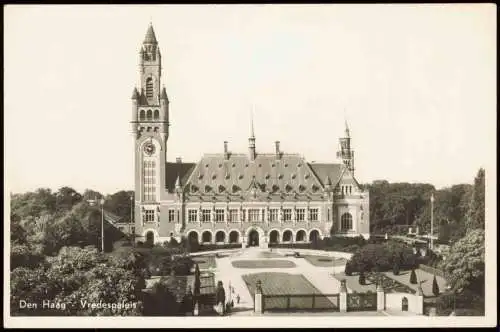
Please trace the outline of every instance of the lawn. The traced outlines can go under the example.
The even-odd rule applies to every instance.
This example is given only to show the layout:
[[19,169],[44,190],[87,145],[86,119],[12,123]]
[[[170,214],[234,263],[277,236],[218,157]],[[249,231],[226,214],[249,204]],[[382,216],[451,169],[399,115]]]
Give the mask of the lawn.
[[295,263],[287,260],[238,260],[231,263],[233,267],[238,268],[248,268],[252,269],[265,268],[291,268],[296,267]]
[[[422,283],[422,289],[425,297],[434,297],[434,294],[432,292],[432,284],[434,275],[427,272],[421,269],[416,269],[417,280]],[[386,276],[399,282],[411,288],[416,291],[418,288],[418,284],[412,284],[409,282],[410,276],[411,271],[400,271],[399,275],[395,276],[392,272],[385,272]],[[436,276],[437,282],[439,287],[440,293],[443,293],[446,289],[447,284],[445,279],[439,276]]]
[[[279,272],[275,273],[271,272],[243,275],[242,277],[253,297],[254,296],[256,283],[260,279],[262,287],[262,291],[264,295],[273,295],[273,297],[264,297],[264,310],[277,310],[281,309],[302,310],[307,309],[312,310],[314,304],[314,309],[337,309],[338,297],[334,296],[330,297],[325,296],[315,287],[301,274],[291,274]],[[313,294],[316,294],[313,299]]]
[[216,261],[214,255],[204,255],[200,256],[192,256],[193,261],[199,265],[200,270],[205,270],[211,268],[216,268]]
[[331,267],[345,265],[347,260],[343,258],[338,258],[321,256],[307,255],[302,256],[311,264],[318,267]]

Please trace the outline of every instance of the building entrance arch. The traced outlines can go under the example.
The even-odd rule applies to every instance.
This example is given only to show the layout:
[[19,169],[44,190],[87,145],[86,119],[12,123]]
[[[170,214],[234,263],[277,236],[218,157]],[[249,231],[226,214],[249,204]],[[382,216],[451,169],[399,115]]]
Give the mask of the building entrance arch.
[[259,246],[259,242],[260,238],[259,233],[257,230],[253,229],[248,233],[248,242],[249,246]]

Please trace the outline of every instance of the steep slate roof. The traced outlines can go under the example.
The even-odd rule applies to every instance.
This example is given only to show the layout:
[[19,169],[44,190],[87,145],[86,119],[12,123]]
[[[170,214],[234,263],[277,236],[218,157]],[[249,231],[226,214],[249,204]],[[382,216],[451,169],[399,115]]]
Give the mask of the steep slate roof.
[[317,163],[311,163],[309,165],[315,174],[319,179],[321,181],[322,185],[326,185],[326,179],[329,178],[332,186],[336,185],[342,173],[344,166],[343,164],[318,163]]
[[209,196],[215,200],[224,200],[228,196],[238,196],[242,198],[249,195],[260,199],[284,196],[299,196],[320,197],[323,193],[323,181],[317,178],[316,171],[321,175],[328,174],[332,177],[332,182],[337,181],[340,174],[340,165],[332,164],[317,164],[321,166],[315,170],[303,158],[296,154],[282,154],[280,159],[274,154],[257,154],[256,159],[252,162],[247,154],[230,154],[227,161],[223,154],[206,154],[201,159],[191,173],[187,181],[181,182],[188,199],[194,199]]
[[189,176],[192,172],[196,164],[194,163],[180,163],[176,162],[174,163],[166,162],[166,187],[172,192],[175,188],[175,184],[177,177],[180,177],[181,185],[182,187],[186,183]]
[[145,38],[143,43],[146,44],[157,44],[157,42],[153,27],[152,25],[149,25]]

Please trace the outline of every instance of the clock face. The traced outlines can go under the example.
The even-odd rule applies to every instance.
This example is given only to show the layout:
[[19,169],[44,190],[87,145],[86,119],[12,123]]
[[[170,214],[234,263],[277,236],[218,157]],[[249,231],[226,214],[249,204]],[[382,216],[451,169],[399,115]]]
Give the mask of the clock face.
[[150,143],[146,143],[144,147],[144,150],[147,155],[151,155],[155,152],[155,148],[154,144]]

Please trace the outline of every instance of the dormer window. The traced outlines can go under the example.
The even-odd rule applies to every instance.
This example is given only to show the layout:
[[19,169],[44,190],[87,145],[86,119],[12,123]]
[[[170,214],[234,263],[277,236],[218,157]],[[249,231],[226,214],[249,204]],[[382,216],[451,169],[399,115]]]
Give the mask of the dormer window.
[[265,179],[269,179],[270,177],[271,176],[267,173],[265,176]]
[[313,192],[317,192],[319,189],[317,185],[313,184],[312,186],[312,190]]
[[221,185],[219,185],[219,193],[221,193],[225,191],[225,187]]
[[310,175],[309,174],[305,174],[305,176],[304,176],[306,180],[309,179]]
[[238,191],[239,191],[239,187],[237,185],[233,185],[232,188],[232,192],[235,193]]
[[296,166],[300,168],[302,165],[301,163],[297,163],[299,164]]
[[222,166],[222,164],[219,164],[218,167],[221,168]]
[[278,179],[282,179],[283,177],[282,173],[281,175],[280,173],[278,176]]
[[236,166],[235,163],[232,163],[232,167],[234,168]]
[[286,163],[285,162],[284,167],[288,167],[288,164]]
[[299,185],[299,192],[304,192],[305,190],[305,186],[301,185]]
[[241,173],[239,176],[239,179],[243,179],[243,175]]
[[285,189],[288,193],[289,192],[292,190],[292,185],[291,187],[288,183],[285,187]]
[[215,180],[217,176],[214,174],[212,177],[213,180]]
[[262,164],[258,163],[260,164],[257,166],[262,167]]
[[191,192],[195,193],[196,192],[198,188],[194,185],[191,185]]
[[201,179],[203,178],[203,174],[199,174],[198,179],[202,180]]
[[245,167],[248,167],[249,166],[248,162],[246,165],[245,163]]
[[296,177],[295,173],[294,175],[293,173],[291,176],[292,179],[295,179]]
[[225,176],[226,179],[230,179],[230,175],[228,172]]
[[207,169],[209,165],[207,164],[205,164],[205,166]]
[[205,192],[207,193],[211,191],[211,187],[208,185],[206,185],[205,188]]
[[275,167],[275,164],[273,163],[270,165],[273,167]]
[[279,190],[279,186],[277,185],[273,185],[272,188],[273,193],[280,191]]

